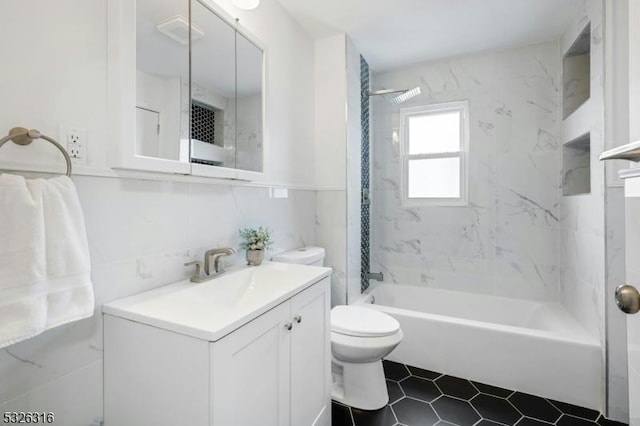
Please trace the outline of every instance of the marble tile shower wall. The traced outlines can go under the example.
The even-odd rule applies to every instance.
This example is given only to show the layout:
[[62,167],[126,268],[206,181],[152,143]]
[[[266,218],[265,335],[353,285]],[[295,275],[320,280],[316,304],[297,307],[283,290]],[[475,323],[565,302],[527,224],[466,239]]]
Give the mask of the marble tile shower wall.
[[[202,258],[205,250],[217,246],[239,247],[238,228],[246,226],[267,225],[275,231],[275,251],[290,249],[306,244],[315,244],[316,191],[288,190],[288,198],[277,198],[269,188],[163,182],[74,176],[84,210],[92,260],[92,276],[95,288],[97,310],[93,318],[53,329],[37,337],[0,350],[0,411],[27,410],[37,407],[41,411],[54,411],[58,422],[69,425],[99,424],[102,410],[102,329],[99,306],[105,302],[183,279],[192,273],[182,265],[187,261]],[[244,260],[244,253],[240,252],[228,262],[241,264]]]
[[[598,155],[605,150],[604,131],[604,79],[603,2],[599,0],[584,0],[581,9],[561,40],[562,51],[566,51],[587,24],[591,22],[591,77],[590,98],[577,110],[563,122],[561,139],[563,143],[569,142],[588,132],[590,136],[590,177],[591,188],[590,193],[582,196],[565,197],[561,198],[561,236],[563,259],[562,280],[563,284],[561,298],[563,304],[591,334],[599,338],[601,343],[605,347],[605,260],[607,255],[605,251],[605,181],[604,164],[598,160]],[[617,224],[610,220],[608,227],[611,233],[618,227],[618,236],[622,233],[620,220]],[[624,243],[609,241],[609,249],[613,250],[616,246],[623,247]],[[610,267],[614,267],[613,259],[609,259]],[[612,251],[608,255],[614,255]]]
[[427,63],[373,75],[372,86],[376,89],[420,86],[423,94],[400,106],[406,107],[468,99],[470,107],[469,205],[465,207],[402,207],[400,200],[401,183],[398,133],[399,107],[381,99],[373,99],[372,142],[373,151],[372,250],[372,270],[383,270],[385,281],[539,300],[559,300],[559,214],[559,189],[561,182],[561,158],[559,147],[560,68],[558,42],[548,43]]

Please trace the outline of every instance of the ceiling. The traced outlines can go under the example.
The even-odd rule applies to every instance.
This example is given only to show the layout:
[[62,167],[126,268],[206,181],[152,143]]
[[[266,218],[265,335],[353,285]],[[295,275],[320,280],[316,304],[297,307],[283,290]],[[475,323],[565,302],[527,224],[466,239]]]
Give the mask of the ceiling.
[[565,30],[582,5],[582,0],[279,0],[315,39],[341,33],[347,33],[366,59],[373,71],[382,71],[424,61],[488,50],[494,50],[558,39]]

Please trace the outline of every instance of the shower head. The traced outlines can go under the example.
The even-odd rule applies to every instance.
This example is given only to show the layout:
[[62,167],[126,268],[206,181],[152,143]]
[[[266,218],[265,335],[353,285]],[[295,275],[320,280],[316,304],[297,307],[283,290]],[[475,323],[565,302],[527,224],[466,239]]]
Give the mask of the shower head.
[[387,89],[367,92],[367,96],[373,96],[384,95],[388,94],[401,93],[390,100],[395,104],[399,104],[404,102],[420,94],[421,92],[420,87],[416,87],[412,89]]
[[416,87],[414,88],[409,90],[403,91],[405,92],[391,99],[392,102],[397,105],[417,96],[421,93],[420,87]]

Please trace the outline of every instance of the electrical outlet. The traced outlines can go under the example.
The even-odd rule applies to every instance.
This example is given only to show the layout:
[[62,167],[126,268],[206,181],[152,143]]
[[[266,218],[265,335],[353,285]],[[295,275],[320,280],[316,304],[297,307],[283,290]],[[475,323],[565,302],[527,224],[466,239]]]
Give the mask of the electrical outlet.
[[87,142],[87,130],[82,128],[75,127],[61,126],[60,129],[60,138],[62,143],[66,142],[67,151],[73,162],[78,163],[86,164]]
[[83,135],[86,135],[86,130],[77,128],[69,128],[67,135],[67,145],[68,151],[71,157],[77,159],[81,159],[85,157],[85,151],[86,137]]

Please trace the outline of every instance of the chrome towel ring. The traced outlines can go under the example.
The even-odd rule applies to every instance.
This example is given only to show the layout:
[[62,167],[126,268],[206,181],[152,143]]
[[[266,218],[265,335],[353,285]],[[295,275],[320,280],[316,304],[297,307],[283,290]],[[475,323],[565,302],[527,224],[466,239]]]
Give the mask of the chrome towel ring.
[[71,177],[72,165],[71,160],[67,152],[57,141],[52,138],[42,134],[37,130],[34,129],[30,130],[20,127],[15,127],[10,130],[9,134],[1,139],[0,140],[0,148],[7,142],[10,140],[19,145],[24,146],[28,145],[36,139],[42,139],[51,143],[58,148],[65,158],[67,169],[66,176]]

